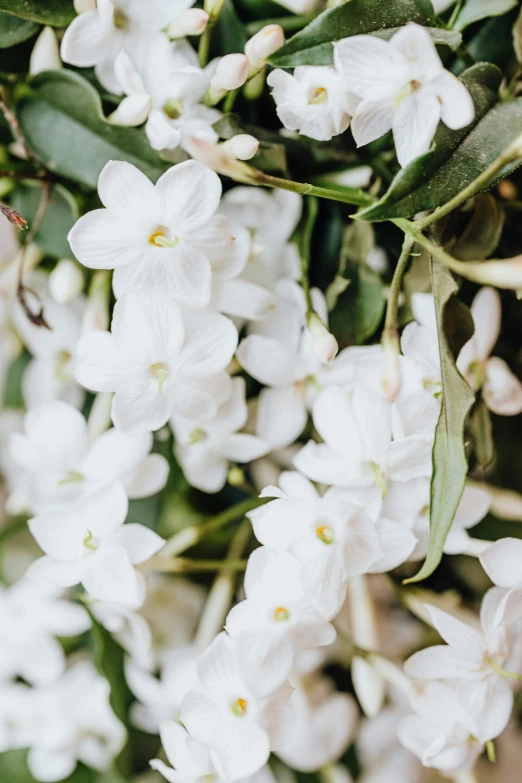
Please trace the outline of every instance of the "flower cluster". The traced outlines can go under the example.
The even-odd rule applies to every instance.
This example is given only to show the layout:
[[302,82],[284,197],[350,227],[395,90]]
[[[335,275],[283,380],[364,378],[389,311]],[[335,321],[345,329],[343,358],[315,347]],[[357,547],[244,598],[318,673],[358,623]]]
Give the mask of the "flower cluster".
[[[507,751],[520,743],[516,692],[522,677],[522,542],[491,519],[521,521],[522,505],[511,461],[522,404],[519,345],[508,337],[520,319],[516,297],[497,288],[522,290],[521,257],[505,258],[518,239],[516,166],[521,159],[519,67],[508,68],[498,103],[499,68],[484,62],[462,71],[481,43],[461,32],[489,15],[469,2],[379,3],[367,0],[344,4],[282,0],[281,23],[260,21],[228,0],[206,0],[201,9],[188,0],[74,0],[77,14],[58,37],[49,26],[38,34],[15,112],[0,106],[15,139],[5,149],[8,206],[0,203],[0,386],[5,404],[0,416],[0,490],[5,507],[0,516],[0,779],[4,755],[16,750],[34,781],[78,783],[88,766],[96,783],[230,783],[288,783],[297,773],[317,773],[331,781],[492,783],[491,765],[498,756],[500,780],[519,770]],[[46,156],[36,130],[24,124],[35,105],[70,115],[88,150],[84,169],[64,167],[58,142]],[[21,45],[42,19],[10,13]],[[31,225],[23,245],[18,238],[25,212]],[[144,733],[160,738],[135,750]],[[67,90],[86,99],[70,107]],[[298,32],[286,44],[283,25]],[[503,260],[488,260],[498,245]],[[68,87],[55,93],[48,80]],[[288,178],[301,165],[300,182]]]

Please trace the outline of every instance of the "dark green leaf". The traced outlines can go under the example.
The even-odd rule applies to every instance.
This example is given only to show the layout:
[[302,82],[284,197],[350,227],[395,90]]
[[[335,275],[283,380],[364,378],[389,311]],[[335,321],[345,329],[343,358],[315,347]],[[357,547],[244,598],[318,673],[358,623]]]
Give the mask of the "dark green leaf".
[[235,10],[232,0],[226,0],[213,32],[212,39],[212,45],[216,52],[216,55],[222,56],[231,53],[242,52],[247,41],[247,37],[244,27]]
[[49,71],[38,75],[33,82],[34,90],[30,97],[21,100],[17,111],[19,120],[27,142],[35,154],[50,170],[75,181],[95,188],[101,169],[110,160],[125,160],[135,165],[154,181],[168,168],[156,152],[152,150],[143,130],[115,125],[108,122],[103,115],[100,97],[94,88],[82,77],[71,71]]
[[467,416],[474,401],[474,394],[456,367],[456,358],[461,348],[472,336],[474,329],[470,310],[454,296],[458,287],[451,273],[436,260],[432,260],[432,287],[435,300],[441,364],[442,394],[442,407],[435,433],[433,452],[433,471],[431,485],[430,514],[430,534],[428,550],[425,562],[417,575],[406,581],[415,583],[431,575],[442,559],[444,545],[463,492],[468,468],[464,440],[464,428]]
[[[42,222],[35,236],[34,240],[44,253],[59,258],[74,258],[67,239],[68,233],[78,218],[78,210],[76,202],[70,192],[61,185],[53,185],[51,199]],[[12,205],[27,221],[30,226],[36,214],[41,198],[42,186],[39,182],[32,185],[18,186],[13,196]]]
[[474,199],[471,217],[465,228],[451,248],[451,254],[455,257],[462,260],[483,260],[489,257],[496,248],[500,240],[504,223],[504,213],[496,199],[488,194],[480,194]]
[[486,404],[482,398],[479,398],[473,408],[469,421],[469,429],[472,436],[474,453],[478,463],[482,468],[486,468],[492,463],[495,453],[491,416]]
[[280,67],[293,67],[306,64],[324,65],[333,62],[333,49],[332,42],[354,35],[383,31],[389,28],[397,28],[411,21],[428,26],[434,19],[433,8],[429,0],[357,0],[347,0],[341,4],[322,13],[303,30],[295,35],[269,58],[270,64]]
[[475,105],[475,119],[471,125],[459,131],[452,131],[441,123],[435,136],[432,150],[416,159],[398,173],[384,196],[375,204],[361,211],[358,216],[370,221],[386,220],[398,217],[409,217],[421,211],[432,209],[447,201],[478,176],[497,156],[519,132],[522,119],[522,106],[516,102],[495,106],[502,75],[497,66],[481,63],[470,68],[459,77],[471,94]]
[[467,0],[459,15],[455,24],[455,29],[461,31],[471,24],[475,22],[488,17],[499,16],[509,11],[518,4],[518,0]]
[[0,9],[7,12],[24,19],[56,27],[66,27],[74,19],[76,15],[73,4],[71,0],[0,0]]
[[[330,327],[343,344],[362,344],[374,334],[380,325],[384,312],[385,304],[383,283],[379,275],[368,266],[366,260],[375,243],[372,227],[364,223],[354,222],[345,230],[338,273],[327,292],[327,300],[333,307],[330,317]],[[345,291],[341,288],[345,284]]]
[[35,23],[4,12],[0,10],[0,48],[7,48],[22,42],[34,35],[40,27]]
[[110,696],[110,704],[115,714],[125,725],[128,721],[128,710],[133,698],[132,694],[126,682],[124,671],[124,651],[111,635],[91,614],[92,626],[91,632],[94,651],[94,661],[99,673],[108,680],[111,689]]

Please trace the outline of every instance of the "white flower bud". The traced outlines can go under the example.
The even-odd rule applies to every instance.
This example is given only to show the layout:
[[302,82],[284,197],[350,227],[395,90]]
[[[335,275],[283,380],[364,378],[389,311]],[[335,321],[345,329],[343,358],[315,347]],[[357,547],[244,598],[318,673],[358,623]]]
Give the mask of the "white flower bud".
[[72,300],[82,291],[84,283],[84,278],[81,270],[77,264],[70,260],[66,259],[61,259],[49,276],[49,290],[54,300],[60,304],[64,304]]
[[88,11],[95,10],[97,6],[96,0],[73,0],[74,9],[78,15]]
[[337,354],[338,350],[338,344],[335,338],[329,331],[320,317],[314,312],[310,312],[307,318],[307,327],[310,333],[314,338],[314,348],[316,355],[322,362],[326,364],[333,360]]
[[271,24],[265,26],[250,39],[245,46],[245,52],[252,68],[257,70],[263,67],[267,59],[270,55],[284,44],[284,32],[281,26],[276,24]]
[[196,36],[202,34],[206,27],[210,15],[204,10],[196,8],[189,8],[179,16],[168,26],[167,31],[169,38],[174,39],[183,38],[190,35]]
[[382,387],[386,398],[393,401],[399,393],[401,385],[400,358],[399,342],[396,334],[391,336],[384,334],[382,342],[383,348]]
[[34,46],[30,58],[29,69],[30,75],[35,75],[43,71],[50,70],[57,70],[62,68],[62,62],[60,58],[58,42],[54,30],[50,27],[44,27],[37,39]]
[[105,270],[97,270],[94,275],[90,284],[87,305],[83,315],[82,324],[82,333],[84,334],[93,329],[104,330],[108,329],[110,320],[109,318],[110,274]]
[[259,141],[254,137],[248,134],[239,134],[225,141],[222,146],[228,155],[233,158],[240,160],[248,160],[255,156],[259,147]]
[[218,89],[229,91],[239,88],[245,83],[249,75],[250,69],[250,65],[246,55],[239,53],[227,54],[219,60],[216,71],[212,79],[212,86]]
[[249,184],[259,184],[263,182],[264,175],[257,169],[239,160],[233,158],[226,153],[223,145],[213,144],[197,137],[189,137],[186,142],[186,150],[192,158],[197,160],[218,173],[228,176],[238,182]]

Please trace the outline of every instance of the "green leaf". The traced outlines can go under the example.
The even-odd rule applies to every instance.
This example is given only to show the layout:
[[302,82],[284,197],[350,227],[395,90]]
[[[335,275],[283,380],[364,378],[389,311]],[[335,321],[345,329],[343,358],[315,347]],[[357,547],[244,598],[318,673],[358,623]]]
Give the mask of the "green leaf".
[[483,260],[489,257],[499,244],[504,224],[504,213],[496,199],[489,194],[478,194],[473,201],[471,218],[454,244],[448,248],[450,254],[461,260]]
[[0,48],[7,48],[13,46],[26,40],[32,36],[39,30],[39,26],[35,23],[4,12],[0,10]]
[[456,21],[455,25],[455,29],[461,31],[465,29],[468,25],[488,17],[499,16],[511,10],[518,4],[518,0],[467,0]]
[[58,27],[66,27],[74,19],[76,15],[73,4],[70,0],[0,0],[0,9],[21,18],[42,24]]
[[390,28],[398,28],[411,21],[427,26],[434,21],[433,9],[430,0],[355,0],[347,0],[341,4],[322,13],[305,28],[295,35],[269,58],[269,64],[280,67],[293,67],[306,64],[325,65],[333,63],[333,42],[354,35],[381,32]]
[[358,217],[371,222],[411,216],[421,211],[433,209],[447,201],[477,177],[519,133],[522,119],[522,106],[517,102],[496,105],[498,88],[503,75],[497,67],[486,63],[480,63],[466,70],[459,78],[465,84],[473,99],[475,107],[475,119],[468,127],[454,132],[441,123],[434,138],[432,150],[416,159],[399,171],[384,196],[376,203],[358,213]]
[[212,48],[215,49],[216,55],[222,56],[231,53],[242,52],[247,41],[247,36],[243,24],[239,18],[234,7],[232,0],[225,0],[224,5],[214,29],[212,36]]
[[430,512],[430,537],[426,559],[418,574],[406,582],[415,582],[429,577],[441,561],[444,545],[463,492],[468,469],[464,439],[464,428],[467,416],[474,402],[474,395],[471,389],[456,367],[456,358],[462,347],[472,336],[474,329],[470,310],[454,296],[458,287],[451,273],[437,261],[432,259],[432,287],[435,300],[441,365],[442,393],[441,413],[436,427],[433,451],[433,471],[431,485]]
[[19,103],[17,111],[18,118],[27,142],[34,153],[50,170],[70,179],[92,187],[96,187],[100,171],[109,160],[125,160],[135,165],[154,181],[168,168],[156,152],[152,150],[143,130],[115,125],[108,122],[103,115],[100,97],[96,90],[79,74],[66,70],[44,72],[33,79],[33,93]]
[[[53,186],[51,198],[43,220],[35,236],[34,241],[45,254],[59,258],[75,258],[67,240],[67,235],[79,216],[76,201],[68,190],[58,184]],[[39,182],[32,185],[18,186],[12,198],[12,205],[28,222],[30,226],[36,214],[41,198],[42,186]]]
[[364,223],[354,222],[345,230],[338,272],[327,292],[327,300],[333,307],[330,317],[330,327],[343,344],[362,344],[374,334],[380,325],[385,309],[384,287],[381,278],[367,265],[366,260],[375,243],[372,227]]
[[127,726],[128,720],[128,711],[133,698],[132,694],[126,682],[124,671],[124,650],[114,639],[108,631],[95,619],[93,615],[89,612],[92,622],[91,634],[93,645],[94,661],[99,673],[108,680],[110,687],[110,704],[116,716]]
[[470,415],[469,422],[469,429],[472,436],[474,454],[479,464],[482,468],[487,468],[493,461],[495,454],[495,450],[491,417],[489,410],[484,400],[481,396],[476,402]]

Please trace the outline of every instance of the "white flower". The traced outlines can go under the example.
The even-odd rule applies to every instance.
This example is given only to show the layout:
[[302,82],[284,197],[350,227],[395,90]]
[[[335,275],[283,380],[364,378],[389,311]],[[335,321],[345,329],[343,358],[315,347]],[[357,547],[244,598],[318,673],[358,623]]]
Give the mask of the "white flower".
[[87,613],[82,607],[60,597],[62,591],[53,587],[35,583],[26,579],[21,579],[9,588],[0,588],[0,624],[2,640],[2,649],[0,655],[0,678],[12,678],[18,676],[35,685],[47,685],[63,673],[65,666],[65,657],[61,646],[54,636],[77,636],[90,628],[90,620]]
[[261,769],[268,759],[271,749],[276,749],[287,740],[285,729],[288,723],[288,701],[291,688],[283,686],[268,696],[266,685],[253,669],[240,658],[233,641],[222,632],[199,659],[197,668],[201,686],[190,692],[183,701],[181,720],[194,739],[209,746],[211,760],[219,775],[232,783]]
[[444,68],[429,33],[422,26],[411,23],[396,32],[388,42],[370,35],[353,36],[334,44],[334,57],[337,68],[345,75],[348,89],[361,99],[352,121],[352,131],[358,146],[368,144],[392,129],[399,162],[403,167],[420,155],[428,151],[440,119],[451,129],[460,129],[470,124],[474,116],[473,101],[465,86],[452,74]]
[[61,46],[61,56],[64,62],[81,67],[95,66],[96,75],[101,84],[111,92],[119,94],[120,87],[114,71],[115,58],[122,49],[130,53],[142,47],[151,48],[157,45],[161,30],[193,4],[191,0],[150,0],[145,4],[140,0],[98,0],[96,9],[86,11],[73,20],[65,32]]
[[294,461],[295,466],[313,480],[349,488],[378,489],[384,500],[394,482],[406,485],[408,481],[429,476],[431,472],[431,452],[433,435],[429,433],[409,436],[392,441],[391,407],[387,401],[356,385],[353,391],[347,393],[336,387],[330,387],[321,392],[313,405],[313,418],[315,426],[325,443],[317,444],[311,441],[299,452]]
[[145,618],[135,610],[136,606],[114,602],[90,600],[89,609],[98,622],[109,631],[137,665],[148,666],[153,662],[152,641],[151,630]]
[[183,317],[176,302],[158,287],[139,289],[122,297],[114,306],[112,332],[91,331],[79,341],[76,377],[85,386],[96,391],[113,391],[112,416],[117,428],[132,433],[155,430],[164,425],[175,411],[189,418],[210,418],[217,410],[217,404],[204,385],[211,388],[217,374],[223,371],[232,358],[237,342],[237,331],[231,321],[219,314],[201,313]]
[[299,683],[291,698],[292,716],[290,730],[292,739],[280,749],[277,754],[290,768],[305,772],[315,772],[337,761],[346,750],[355,733],[358,712],[354,699],[349,695],[335,692],[327,679],[315,677],[305,686],[304,681]]
[[494,413],[501,415],[516,415],[522,412],[522,383],[511,371],[505,361],[495,356],[491,357],[491,353],[499,337],[501,322],[501,302],[499,294],[495,289],[487,287],[481,289],[474,298],[471,308],[475,329],[473,336],[462,349],[458,357],[457,366],[475,392],[482,388],[482,395],[489,409]]
[[294,663],[294,650],[311,648],[331,644],[335,638],[335,630],[315,608],[305,590],[299,562],[290,554],[282,551],[275,552],[267,547],[260,547],[250,556],[245,577],[245,587],[246,599],[232,609],[227,618],[225,627],[245,661],[252,662],[267,689],[274,690],[284,683]]
[[333,66],[300,66],[295,69],[293,76],[285,71],[278,69],[271,72],[266,81],[273,88],[272,92],[276,105],[278,117],[286,128],[320,141],[327,141],[342,133],[348,128],[356,103],[347,90],[343,77]]
[[162,489],[166,483],[169,469],[168,463],[163,456],[149,453],[153,442],[151,433],[128,435],[111,428],[90,442],[88,434],[87,422],[79,411],[63,402],[53,401],[34,406],[25,416],[23,433],[12,433],[9,443],[11,457],[22,473],[33,510],[38,510],[57,503],[66,503],[78,495],[108,482],[113,482],[124,488],[129,498],[145,497],[156,493]]
[[499,672],[504,665],[510,653],[510,640],[506,628],[496,624],[497,611],[505,593],[499,588],[491,588],[484,597],[481,608],[481,630],[476,629],[461,620],[434,606],[426,605],[426,609],[434,626],[446,643],[446,646],[436,645],[420,651],[411,656],[405,663],[405,673],[415,679],[457,679],[468,679],[476,682],[478,688],[487,679],[499,679],[499,687],[503,686],[511,695],[511,690]]
[[77,664],[51,686],[34,692],[32,703],[32,728],[27,763],[32,776],[43,783],[60,781],[72,774],[78,761],[99,771],[107,769],[124,744],[126,733],[123,726],[113,713],[109,704],[110,685],[106,679],[98,675],[91,663],[84,661]]
[[186,477],[191,485],[206,492],[217,492],[225,485],[230,461],[245,463],[262,456],[270,450],[269,444],[254,435],[238,432],[245,426],[248,414],[245,396],[245,381],[241,378],[233,378],[231,391],[211,419],[200,421],[190,420],[176,414],[170,419],[175,437],[175,453]]
[[59,304],[48,294],[47,283],[40,275],[30,278],[29,284],[39,295],[46,320],[51,329],[42,328],[30,322],[17,301],[13,304],[12,315],[15,327],[33,357],[25,369],[22,381],[22,391],[25,404],[29,408],[43,401],[61,399],[79,408],[83,402],[84,394],[74,379],[73,366],[77,343],[81,333],[81,317],[85,302],[80,297],[66,304]]
[[127,514],[128,502],[123,488],[117,484],[102,487],[84,496],[80,496],[76,503],[42,512],[29,521],[29,529],[45,554],[31,565],[27,573],[29,577],[62,586],[72,586],[80,583],[96,599],[116,602],[135,607],[143,602],[144,586],[134,566],[147,560],[164,545],[164,540],[151,530],[139,524],[123,524]]
[[311,483],[297,472],[283,472],[280,477],[280,487],[267,487],[261,492],[261,497],[276,497],[273,501],[248,513],[253,524],[255,535],[262,544],[278,550],[290,550],[301,564],[300,579],[312,603],[328,618],[335,616],[343,603],[348,579],[353,574],[365,573],[383,560],[384,554],[376,525],[361,506],[349,502],[330,489],[322,499]]
[[[249,335],[240,343],[237,353],[237,358],[242,367],[254,378],[270,388],[262,390],[259,396],[257,419],[257,434],[276,448],[289,445],[300,435],[306,423],[310,404],[320,388],[333,380],[339,367],[342,374],[344,368],[334,360],[326,367],[317,355],[315,349],[315,338],[306,327],[306,308],[303,292],[295,282],[284,279],[276,285],[277,306],[265,319],[250,326]],[[312,297],[315,309],[326,325],[327,321],[326,303],[320,291],[312,289]]]
[[172,720],[166,720],[161,723],[160,734],[162,745],[168,760],[172,766],[170,767],[159,759],[154,759],[150,762],[150,766],[159,772],[171,783],[199,783],[203,780],[214,780],[215,767],[211,759],[208,747],[198,742],[180,725]]
[[147,120],[145,130],[152,148],[161,151],[170,159],[175,159],[173,152],[179,147],[185,149],[187,140],[191,137],[200,138],[211,143],[217,142],[219,136],[211,126],[222,116],[220,112],[205,105],[201,102],[210,84],[212,74],[215,68],[215,62],[210,63],[204,70],[199,67],[196,53],[186,41],[180,41],[173,44],[163,35],[155,40],[154,46],[131,53],[120,52],[115,62],[115,72],[122,89],[126,96],[110,117],[112,122],[127,125],[139,125]]
[[147,732],[156,733],[162,722],[168,719],[178,720],[180,716],[181,705],[184,698],[189,691],[199,686],[196,670],[198,651],[191,644],[172,650],[166,663],[162,668],[161,675],[159,679],[132,661],[127,661],[125,671],[126,680],[138,701],[131,706],[131,717],[134,725]]
[[86,266],[93,268],[115,269],[113,284],[117,297],[139,286],[156,284],[184,303],[198,307],[208,304],[211,291],[211,268],[235,253],[234,240],[229,222],[224,216],[214,216],[221,194],[221,184],[218,176],[196,161],[187,161],[171,168],[154,185],[136,168],[127,162],[111,161],[101,171],[97,189],[105,209],[95,210],[81,217],[69,234],[70,244],[79,260]]
[[506,591],[498,609],[497,622],[508,624],[514,623],[522,618],[522,541],[509,537],[500,539],[487,548],[480,558],[480,562],[490,579],[498,586]]

